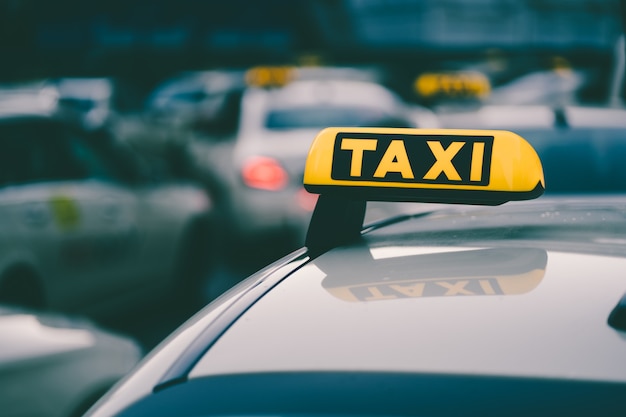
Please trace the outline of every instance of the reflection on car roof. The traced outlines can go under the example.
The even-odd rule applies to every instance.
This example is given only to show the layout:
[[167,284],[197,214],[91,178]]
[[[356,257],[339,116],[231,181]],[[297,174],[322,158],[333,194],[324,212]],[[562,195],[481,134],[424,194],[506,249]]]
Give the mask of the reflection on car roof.
[[[531,376],[626,382],[626,367],[609,360],[623,350],[623,342],[606,323],[610,311],[625,288],[619,272],[626,267],[624,257],[606,256],[625,251],[624,229],[600,228],[596,235],[577,236],[592,241],[590,252],[605,254],[583,255],[576,253],[576,236],[554,233],[554,216],[561,216],[562,222],[588,219],[592,229],[602,217],[610,221],[608,212],[570,213],[546,206],[546,210],[527,211],[525,224],[536,221],[527,240],[515,238],[516,232],[504,223],[499,227],[482,225],[482,233],[455,221],[453,214],[429,227],[432,219],[405,221],[388,227],[380,237],[374,230],[364,243],[331,250],[291,275],[251,308],[224,334],[191,372],[190,377],[248,372],[326,371],[381,371]],[[462,228],[452,234],[428,232],[444,224],[455,223]],[[495,209],[476,209],[476,222],[492,217]],[[418,231],[425,225],[424,239]],[[529,346],[528,337],[536,341]],[[464,218],[474,218],[471,212]]]

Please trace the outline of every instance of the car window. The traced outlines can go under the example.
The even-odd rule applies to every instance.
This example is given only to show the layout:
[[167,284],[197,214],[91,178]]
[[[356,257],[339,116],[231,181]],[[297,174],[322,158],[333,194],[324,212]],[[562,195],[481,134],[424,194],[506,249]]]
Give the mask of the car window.
[[89,111],[94,108],[96,104],[96,100],[86,98],[70,97],[61,97],[58,101],[59,106],[85,112]]
[[119,181],[124,177],[116,160],[110,155],[89,143],[88,139],[78,133],[65,128],[60,124],[44,121],[34,121],[30,120],[4,124],[0,126],[0,186],[38,182],[52,181],[75,180],[94,178]]
[[82,166],[71,155],[66,147],[58,140],[61,136],[61,132],[57,125],[39,122],[4,123],[0,128],[0,184],[5,185],[17,184],[41,181],[48,181],[84,178],[87,174]]
[[409,122],[397,116],[393,116],[378,109],[368,108],[326,106],[316,106],[280,109],[276,109],[270,112],[266,118],[265,127],[269,129],[279,130],[283,129],[320,128],[324,128],[330,126],[371,126],[394,127],[411,127]]
[[83,138],[75,134],[70,133],[67,137],[67,143],[70,154],[70,158],[73,159],[82,166],[87,178],[121,181],[124,178],[114,160],[105,152],[98,152],[96,147],[91,145]]

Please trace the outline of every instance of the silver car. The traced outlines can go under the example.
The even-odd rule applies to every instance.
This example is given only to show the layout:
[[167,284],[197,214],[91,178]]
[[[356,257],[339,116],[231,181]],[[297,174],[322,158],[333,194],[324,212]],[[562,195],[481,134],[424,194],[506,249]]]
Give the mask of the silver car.
[[135,309],[182,294],[199,296],[198,287],[206,275],[213,254],[210,250],[212,201],[202,188],[190,183],[157,183],[144,176],[132,154],[104,136],[88,134],[41,111],[8,109],[0,110],[0,264],[0,302],[70,312],[78,312],[100,317],[116,317],[131,309]]
[[236,236],[239,243],[261,242],[270,237],[277,237],[287,242],[290,249],[303,244],[306,229],[317,197],[307,192],[302,188],[302,178],[307,153],[316,132],[327,126],[437,127],[438,121],[434,114],[422,107],[408,105],[387,88],[372,80],[325,78],[308,79],[304,77],[277,88],[252,87],[245,92],[242,100],[239,127],[235,140],[232,161],[228,161],[229,168],[228,207],[230,215],[229,232]]

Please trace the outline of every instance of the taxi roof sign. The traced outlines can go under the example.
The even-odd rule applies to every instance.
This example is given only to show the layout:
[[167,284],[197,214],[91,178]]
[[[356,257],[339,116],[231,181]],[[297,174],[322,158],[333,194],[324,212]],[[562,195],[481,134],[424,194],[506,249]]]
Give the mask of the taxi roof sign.
[[414,88],[418,95],[425,98],[429,98],[441,96],[460,98],[467,97],[474,97],[483,98],[489,95],[491,91],[491,85],[489,80],[483,73],[467,71],[463,72],[425,73],[416,78],[414,84]]
[[312,143],[305,167],[304,186],[308,192],[321,194],[309,227],[307,246],[316,245],[328,237],[325,233],[336,227],[340,230],[332,234],[341,242],[361,231],[366,201],[396,201],[462,204],[499,205],[508,201],[533,199],[543,194],[545,187],[542,165],[536,152],[526,140],[512,132],[499,130],[423,129],[385,128],[348,128],[334,127],[322,130]]
[[245,77],[246,83],[251,86],[258,87],[282,87],[288,84],[296,78],[296,74],[297,72],[295,68],[291,66],[258,66],[250,69],[246,72]]
[[322,194],[333,193],[375,201],[406,201],[444,203],[497,205],[508,201],[532,199],[541,195],[544,190],[544,178],[541,163],[534,149],[524,139],[512,132],[491,130],[406,129],[372,128],[327,128],[318,134],[311,147],[305,168],[304,185],[309,192]]

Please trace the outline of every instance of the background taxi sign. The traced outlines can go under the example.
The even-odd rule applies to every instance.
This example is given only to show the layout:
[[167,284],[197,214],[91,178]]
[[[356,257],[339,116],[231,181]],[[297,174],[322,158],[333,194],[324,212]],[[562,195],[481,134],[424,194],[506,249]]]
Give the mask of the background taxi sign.
[[291,82],[296,76],[296,70],[294,67],[286,66],[260,66],[249,69],[246,73],[245,76],[246,83],[251,86],[260,87],[281,87]]
[[482,98],[488,96],[491,91],[491,85],[488,78],[484,74],[477,72],[449,72],[447,73],[425,73],[416,78],[414,84],[414,88],[418,95],[425,98],[429,98],[437,96],[441,96],[457,98],[474,97]]
[[308,192],[339,195],[366,200],[398,201],[498,205],[507,201],[532,199],[541,195],[544,190],[544,177],[540,160],[533,148],[520,136],[508,131],[479,130],[351,128],[328,128],[319,133],[311,147],[305,168],[304,185]]

